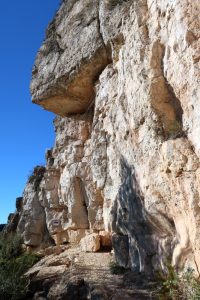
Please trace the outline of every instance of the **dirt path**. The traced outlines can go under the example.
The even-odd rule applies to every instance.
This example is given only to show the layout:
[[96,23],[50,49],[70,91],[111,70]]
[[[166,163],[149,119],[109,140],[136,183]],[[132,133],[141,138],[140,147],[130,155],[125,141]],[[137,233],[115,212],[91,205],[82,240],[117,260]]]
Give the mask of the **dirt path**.
[[150,299],[148,300],[154,299],[152,290],[155,289],[154,285],[148,279],[138,275],[137,276],[130,272],[120,275],[113,275],[110,271],[110,263],[113,259],[113,255],[109,252],[87,253],[81,252],[79,247],[74,247],[66,250],[62,253],[58,255],[53,254],[44,258],[28,272],[30,273],[32,278],[33,286],[40,286],[40,291],[35,292],[35,295],[33,299],[41,300],[46,299],[52,300],[56,299],[71,300],[85,300],[89,299],[96,300],[126,300],[133,299],[137,300]]

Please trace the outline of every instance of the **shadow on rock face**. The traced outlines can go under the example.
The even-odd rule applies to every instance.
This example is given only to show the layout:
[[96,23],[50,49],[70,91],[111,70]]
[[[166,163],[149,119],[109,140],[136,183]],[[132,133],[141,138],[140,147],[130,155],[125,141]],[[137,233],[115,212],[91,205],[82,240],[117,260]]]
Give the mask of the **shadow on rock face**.
[[6,225],[7,224],[0,224],[0,231],[1,233],[4,229]]
[[[114,223],[113,221],[113,228],[116,233],[112,238],[115,255],[117,262],[125,267],[130,266],[133,271],[138,272],[149,272],[152,268],[152,258],[155,253],[155,243],[152,237],[152,229],[147,217],[147,213],[145,211],[143,201],[136,178],[134,167],[129,165],[123,157],[121,160],[121,173],[122,183],[120,187],[117,199],[117,204]],[[119,243],[122,247],[123,251],[119,251]]]
[[80,279],[73,282],[70,282],[68,283],[64,293],[63,294],[61,299],[65,300],[79,300],[81,299],[86,300],[88,299],[89,291],[89,287],[87,283],[85,283],[84,279]]

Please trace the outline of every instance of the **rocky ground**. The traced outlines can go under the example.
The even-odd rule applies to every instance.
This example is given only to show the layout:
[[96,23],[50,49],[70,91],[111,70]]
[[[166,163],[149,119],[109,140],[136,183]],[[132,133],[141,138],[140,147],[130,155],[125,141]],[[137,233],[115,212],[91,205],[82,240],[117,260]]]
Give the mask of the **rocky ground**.
[[45,249],[45,255],[33,268],[28,271],[27,275],[30,276],[31,281],[28,299],[42,300],[47,299],[51,300],[58,299],[76,300],[93,299],[103,299],[117,300],[136,299],[140,300],[147,299],[156,299],[156,285],[147,278],[146,278],[141,275],[135,275],[131,272],[127,271],[123,274],[117,275],[111,274],[110,268],[110,264],[113,260],[113,253],[106,251],[94,253],[82,253],[80,248],[76,246],[71,247],[67,246],[56,246]]

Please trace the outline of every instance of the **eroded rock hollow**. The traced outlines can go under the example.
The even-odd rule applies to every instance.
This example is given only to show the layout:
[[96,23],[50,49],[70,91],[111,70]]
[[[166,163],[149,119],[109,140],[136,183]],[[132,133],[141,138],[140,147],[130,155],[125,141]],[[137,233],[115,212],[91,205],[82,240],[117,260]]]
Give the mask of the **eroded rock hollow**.
[[38,53],[33,70],[31,86],[33,102],[58,115],[55,120],[56,141],[54,147],[46,153],[46,168],[36,168],[25,189],[23,197],[23,204],[17,230],[23,234],[26,246],[39,247],[51,236],[57,244],[82,242],[83,247],[90,247],[108,246],[111,238],[116,258],[119,264],[138,272],[150,272],[164,269],[169,259],[179,269],[191,266],[198,274],[200,267],[200,167],[199,163],[200,151],[200,106],[199,45],[200,26],[199,22],[200,8],[198,1],[192,0],[125,0],[65,0],[47,29],[46,38]]

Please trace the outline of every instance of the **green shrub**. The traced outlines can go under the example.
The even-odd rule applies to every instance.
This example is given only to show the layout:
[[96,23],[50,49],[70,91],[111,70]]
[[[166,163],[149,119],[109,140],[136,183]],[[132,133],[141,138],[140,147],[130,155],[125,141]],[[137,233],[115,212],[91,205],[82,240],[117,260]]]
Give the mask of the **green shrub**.
[[126,270],[125,268],[120,266],[117,262],[112,261],[109,266],[111,274],[119,274],[117,275],[122,274],[123,274],[127,271]]
[[19,261],[13,259],[9,261],[1,261],[0,266],[0,299],[2,300],[11,299],[13,300],[18,299],[22,299],[26,294],[28,287],[28,280],[27,278],[23,276],[23,274],[22,270],[25,271],[25,266],[22,266]]
[[182,274],[180,276],[174,269],[171,265],[166,266],[168,270],[166,276],[162,278],[162,283],[161,292],[158,299],[163,300],[167,299],[172,300],[196,300],[200,299],[200,284],[195,278],[193,272],[195,271],[189,268]]
[[17,235],[11,235],[5,236],[1,235],[0,238],[0,300],[15,300],[24,298],[28,290],[29,281],[28,278],[24,276],[25,272],[39,260],[38,256],[34,254],[29,253],[25,253],[23,250],[21,237]]
[[159,296],[159,298],[160,300],[169,299],[176,299],[179,287],[179,279],[178,275],[175,271],[173,267],[169,264],[167,264],[167,274],[164,276],[163,276],[159,274],[159,281],[161,281],[161,292]]
[[0,239],[0,258],[8,260],[19,256],[23,253],[22,243],[23,241],[21,237],[22,236],[11,234],[5,236],[1,234]]

